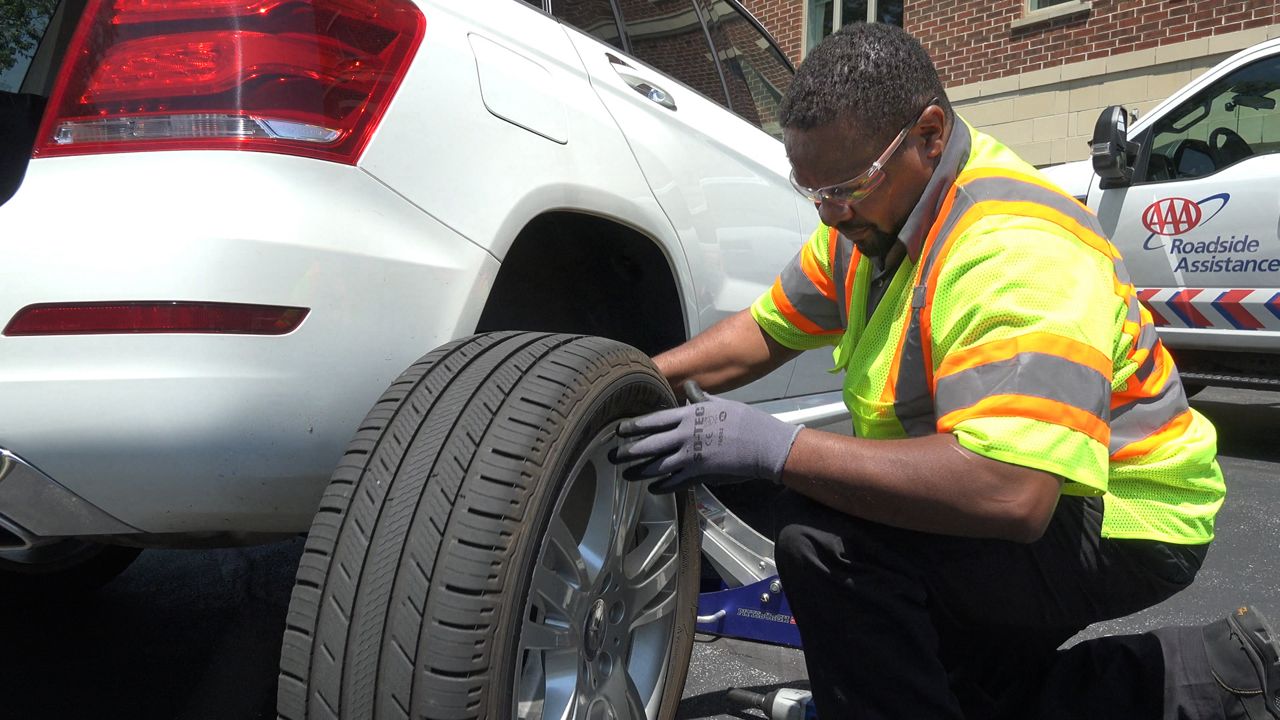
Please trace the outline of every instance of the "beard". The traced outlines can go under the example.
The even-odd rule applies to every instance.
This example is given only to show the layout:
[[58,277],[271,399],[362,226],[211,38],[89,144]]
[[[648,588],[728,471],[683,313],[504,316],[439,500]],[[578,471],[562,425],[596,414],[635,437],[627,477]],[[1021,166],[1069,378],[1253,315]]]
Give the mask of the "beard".
[[869,257],[883,258],[898,240],[897,233],[886,233],[868,222],[839,226],[837,229],[854,243],[862,255]]

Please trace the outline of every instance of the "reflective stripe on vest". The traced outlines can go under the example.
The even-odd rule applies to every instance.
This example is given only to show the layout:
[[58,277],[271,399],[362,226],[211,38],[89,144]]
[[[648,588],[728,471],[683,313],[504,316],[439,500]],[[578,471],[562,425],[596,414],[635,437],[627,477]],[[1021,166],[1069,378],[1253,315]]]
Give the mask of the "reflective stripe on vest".
[[836,228],[830,227],[828,233],[828,250],[830,259],[831,275],[838,299],[838,305],[842,327],[847,327],[849,322],[849,307],[853,281],[860,259],[860,253],[852,241],[840,234]]
[[798,263],[789,264],[776,279],[768,295],[780,314],[797,329],[806,334],[816,336],[838,336],[844,334],[848,319],[849,290],[859,257],[857,249],[835,229],[830,228],[827,240],[827,263],[830,273],[824,273],[811,242],[801,248]]
[[[1078,202],[1036,178],[1003,169],[982,168],[962,173],[947,195],[930,230],[914,276],[909,319],[892,362],[882,401],[893,403],[894,414],[909,437],[946,432],[968,418],[1008,415],[1042,420],[1078,430],[1107,446],[1115,461],[1141,456],[1188,423],[1186,398],[1167,352],[1159,341],[1149,312],[1141,305],[1118,252],[1105,237],[1094,215]],[[934,373],[929,312],[942,266],[953,242],[982,217],[996,214],[1039,218],[1058,226],[1112,261],[1115,294],[1127,305],[1123,331],[1128,341],[1127,360],[1139,365],[1119,391],[1112,393],[1112,359],[1088,345],[1046,333],[1034,333],[1011,340],[996,341],[947,357]],[[830,264],[842,320],[846,326],[850,291],[860,258],[854,245],[832,229],[829,238]],[[1004,375],[1016,364],[1021,385],[1008,393],[987,396],[991,375]]]

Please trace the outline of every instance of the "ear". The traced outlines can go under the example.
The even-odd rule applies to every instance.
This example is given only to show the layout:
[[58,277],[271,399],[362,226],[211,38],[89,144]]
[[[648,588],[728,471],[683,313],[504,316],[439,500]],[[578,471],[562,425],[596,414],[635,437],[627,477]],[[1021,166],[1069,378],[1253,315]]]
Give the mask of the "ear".
[[940,157],[945,147],[945,138],[946,122],[944,110],[939,105],[931,105],[923,114],[920,121],[917,125],[917,129],[921,136],[926,158],[933,159]]

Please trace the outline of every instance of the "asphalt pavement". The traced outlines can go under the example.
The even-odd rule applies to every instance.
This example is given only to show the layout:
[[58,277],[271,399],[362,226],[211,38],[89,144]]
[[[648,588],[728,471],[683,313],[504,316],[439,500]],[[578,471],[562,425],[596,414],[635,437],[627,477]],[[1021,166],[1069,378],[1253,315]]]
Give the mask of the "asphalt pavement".
[[[243,720],[274,718],[275,668],[293,574],[303,543],[298,539],[261,547],[207,551],[146,551],[125,573],[96,594],[0,615],[0,720],[114,720]],[[1169,624],[1201,624],[1219,618],[1241,603],[1251,603],[1280,620],[1280,512],[1280,393],[1210,388],[1193,401],[1219,427],[1221,460],[1230,492],[1218,524],[1218,538],[1195,585],[1166,602],[1128,618],[1091,627],[1078,637],[1142,631]],[[723,699],[723,689],[733,686],[762,690],[806,686],[802,655],[797,650],[728,639],[699,636],[678,717],[688,720],[761,717],[732,710]]]

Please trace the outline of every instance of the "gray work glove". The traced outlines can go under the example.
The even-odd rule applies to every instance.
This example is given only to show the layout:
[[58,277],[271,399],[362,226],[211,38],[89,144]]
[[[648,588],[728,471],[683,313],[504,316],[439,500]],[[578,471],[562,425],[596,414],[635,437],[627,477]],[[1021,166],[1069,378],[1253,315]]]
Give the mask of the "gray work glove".
[[684,384],[686,396],[694,403],[683,407],[660,411],[620,422],[617,433],[622,442],[614,453],[614,463],[637,463],[623,471],[626,480],[645,480],[661,478],[650,486],[651,493],[668,493],[686,488],[694,483],[721,484],[757,479],[779,482],[784,465],[800,426],[785,423],[762,411],[742,403],[706,394],[693,380]]

